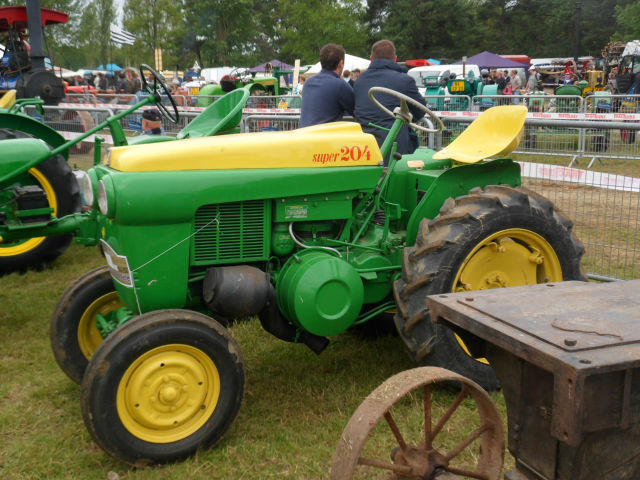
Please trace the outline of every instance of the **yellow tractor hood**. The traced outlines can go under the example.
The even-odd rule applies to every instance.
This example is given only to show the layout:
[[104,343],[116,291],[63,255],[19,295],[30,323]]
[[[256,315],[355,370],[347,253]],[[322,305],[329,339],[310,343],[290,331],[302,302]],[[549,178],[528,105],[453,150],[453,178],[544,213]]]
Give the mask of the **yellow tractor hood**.
[[382,163],[382,157],[374,135],[363,133],[359,124],[351,122],[335,122],[282,132],[267,132],[227,135],[181,140],[144,145],[116,147],[112,148],[107,158],[107,164],[115,170],[131,172],[154,171],[289,168],[312,168],[378,165]]

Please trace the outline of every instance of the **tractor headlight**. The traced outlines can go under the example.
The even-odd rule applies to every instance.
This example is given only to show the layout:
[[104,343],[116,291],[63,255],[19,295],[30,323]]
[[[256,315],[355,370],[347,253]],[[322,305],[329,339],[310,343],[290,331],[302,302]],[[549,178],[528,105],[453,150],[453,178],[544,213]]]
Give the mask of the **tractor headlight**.
[[115,197],[113,183],[109,176],[105,176],[98,182],[97,195],[97,200],[99,209],[102,214],[110,218],[115,218]]
[[74,170],[74,175],[78,183],[82,200],[83,205],[86,205],[90,207],[93,206],[94,199],[94,195],[92,183],[91,179],[88,173],[82,170]]

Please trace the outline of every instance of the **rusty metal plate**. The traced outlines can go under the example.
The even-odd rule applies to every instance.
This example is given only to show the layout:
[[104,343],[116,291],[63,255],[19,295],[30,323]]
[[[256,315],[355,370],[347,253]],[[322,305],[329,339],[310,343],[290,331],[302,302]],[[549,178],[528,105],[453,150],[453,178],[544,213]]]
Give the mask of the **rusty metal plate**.
[[602,284],[578,282],[564,282],[496,290],[489,290],[456,294],[456,301],[470,309],[480,312],[519,331],[524,335],[532,336],[563,350],[576,352],[612,346],[640,343],[640,280]]

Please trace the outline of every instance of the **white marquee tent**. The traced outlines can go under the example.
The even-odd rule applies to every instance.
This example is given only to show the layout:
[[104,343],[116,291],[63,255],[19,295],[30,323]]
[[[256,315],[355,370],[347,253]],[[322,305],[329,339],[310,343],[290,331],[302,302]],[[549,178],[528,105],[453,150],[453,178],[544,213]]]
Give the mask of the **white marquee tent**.
[[[345,64],[344,69],[352,71],[358,67],[360,70],[364,70],[368,68],[370,61],[371,60],[347,54],[345,56]],[[309,69],[306,73],[317,73],[321,71],[321,66],[319,61]]]

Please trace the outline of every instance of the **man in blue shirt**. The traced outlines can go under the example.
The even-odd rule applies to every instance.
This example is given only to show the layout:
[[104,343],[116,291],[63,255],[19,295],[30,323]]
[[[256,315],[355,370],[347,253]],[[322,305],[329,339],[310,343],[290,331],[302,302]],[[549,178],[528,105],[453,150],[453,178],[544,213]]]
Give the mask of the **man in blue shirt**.
[[[361,124],[363,131],[373,134],[381,146],[388,132],[368,125],[371,123],[387,128],[392,126],[394,120],[382,111],[370,100],[368,94],[370,87],[385,87],[406,95],[422,104],[426,105],[425,99],[420,94],[414,79],[409,76],[405,67],[396,63],[396,52],[394,44],[389,40],[381,40],[372,45],[371,62],[367,70],[359,76],[354,85],[355,103],[355,118]],[[397,152],[403,154],[412,153],[419,144],[417,136],[413,130],[404,125],[397,136]],[[375,95],[378,101],[392,112],[401,103],[397,98],[379,93]],[[422,118],[425,112],[408,103],[410,112],[413,116],[412,122],[416,122]]]
[[344,67],[345,51],[342,46],[334,44],[327,44],[321,48],[320,53],[321,72],[307,79],[303,87],[301,113],[299,124],[300,128],[313,125],[341,120],[344,114],[353,115],[354,107],[354,93],[352,88],[340,78]]

